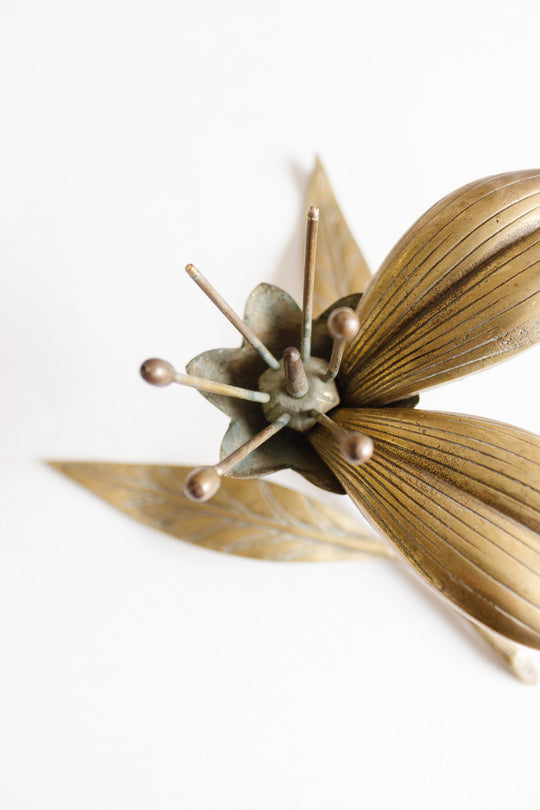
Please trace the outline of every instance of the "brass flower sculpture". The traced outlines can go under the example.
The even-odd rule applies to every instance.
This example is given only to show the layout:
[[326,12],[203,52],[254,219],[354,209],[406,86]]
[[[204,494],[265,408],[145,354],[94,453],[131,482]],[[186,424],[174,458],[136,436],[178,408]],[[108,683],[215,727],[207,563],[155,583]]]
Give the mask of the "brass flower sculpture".
[[243,335],[242,347],[205,352],[190,362],[185,376],[164,360],[152,359],[142,364],[141,375],[156,386],[178,382],[196,387],[231,418],[217,465],[192,470],[185,483],[185,495],[197,510],[216,494],[224,477],[254,478],[289,466],[323,489],[347,493],[370,521],[391,541],[395,549],[446,599],[481,626],[480,631],[510,660],[508,644],[482,626],[519,643],[540,649],[540,438],[517,428],[481,418],[418,410],[418,392],[505,359],[540,340],[540,170],[496,175],[467,185],[444,198],[419,219],[399,241],[373,278],[348,230],[321,166],[317,161],[309,192],[302,310],[282,289],[262,284],[250,295],[242,321],[196,268],[189,264],[186,271]]

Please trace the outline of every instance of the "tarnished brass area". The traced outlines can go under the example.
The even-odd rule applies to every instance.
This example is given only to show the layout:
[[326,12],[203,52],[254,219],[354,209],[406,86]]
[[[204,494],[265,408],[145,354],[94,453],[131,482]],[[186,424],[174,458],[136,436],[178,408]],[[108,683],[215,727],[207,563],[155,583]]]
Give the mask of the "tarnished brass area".
[[270,400],[262,406],[265,417],[269,421],[273,421],[280,413],[287,413],[292,416],[287,426],[296,431],[304,433],[310,430],[316,422],[312,415],[313,409],[325,413],[338,405],[340,400],[336,385],[333,381],[325,381],[325,377],[328,366],[328,361],[311,356],[304,364],[308,383],[307,393],[300,397],[291,396],[287,391],[285,375],[282,361],[278,370],[269,369],[265,371],[259,380],[259,390],[269,394]]
[[307,206],[316,206],[320,209],[318,231],[316,267],[314,286],[314,299],[313,308],[315,317],[339,300],[352,293],[363,293],[371,279],[371,273],[361,252],[347,224],[335,197],[333,190],[321,161],[317,158],[309,183],[306,198]]
[[[187,377],[155,358],[142,368],[146,380],[161,387],[173,381],[205,389],[201,393],[229,415],[231,421],[212,473],[195,475],[193,494],[202,501],[212,490],[217,497],[207,505],[179,503],[171,492],[154,494],[152,475],[139,468],[147,486],[138,499],[103,468],[100,480],[87,485],[141,519],[152,522],[146,504],[153,502],[153,524],[194,542],[212,536],[220,550],[249,549],[245,554],[271,559],[277,532],[291,533],[288,517],[276,528],[276,515],[283,516],[278,495],[264,483],[229,493],[229,481],[217,492],[222,476],[256,477],[290,467],[321,488],[348,494],[373,524],[389,538],[398,552],[436,591],[482,627],[478,631],[519,678],[528,678],[509,639],[540,649],[540,438],[519,429],[475,417],[416,411],[417,392],[505,359],[540,340],[540,170],[514,172],[478,180],[448,195],[424,214],[400,240],[372,279],[337,204],[321,164],[317,162],[309,187],[303,311],[283,290],[262,283],[249,297],[242,320],[191,264],[187,271],[243,336],[241,347],[204,352],[189,363]],[[320,559],[336,556],[326,543],[320,556],[308,557],[312,524],[287,558]],[[357,318],[342,322],[330,313],[341,307],[353,307]],[[234,515],[256,515],[244,533]],[[165,478],[179,498],[180,482],[168,473]],[[271,531],[260,518],[260,510],[268,508]],[[231,519],[224,529],[224,509]]]
[[[327,465],[323,463],[303,434],[287,427],[234,468],[228,475],[243,478],[265,475],[288,467],[298,472],[315,485],[334,492],[343,493],[343,488]],[[243,318],[244,323],[253,331],[276,357],[281,357],[287,347],[298,346],[301,329],[302,313],[296,302],[284,291],[272,285],[260,284],[248,297]],[[187,365],[187,371],[192,375],[247,389],[258,389],[260,377],[269,369],[262,357],[245,340],[240,348],[210,350],[196,357]],[[231,423],[221,445],[221,457],[227,456],[266,426],[267,420],[261,406],[208,392],[200,392],[230,417]],[[325,361],[325,371],[332,351],[332,339],[327,329],[327,318],[336,307],[356,307],[360,296],[353,293],[337,301],[313,322],[311,336],[311,354]]]
[[[190,470],[186,467],[88,462],[50,462],[51,466],[85,487],[131,517],[182,540],[212,550],[266,561],[303,562],[357,560],[369,555],[397,559],[390,545],[337,510],[301,493],[261,480],[243,480],[225,479],[213,500],[202,504],[192,503],[181,491]],[[479,634],[513,675],[529,685],[537,682],[537,676],[534,667],[523,651],[506,639],[475,623],[468,623],[471,630]]]
[[498,175],[471,183],[447,196],[425,213],[401,239],[387,257],[366,291],[357,309],[361,327],[358,337],[345,349],[341,372],[344,388],[342,398],[350,406],[378,406],[491,365],[535,344],[540,338],[540,169]]
[[373,458],[359,469],[345,463],[333,433],[318,426],[309,435],[315,448],[334,471],[353,500],[372,522],[393,542],[396,548],[439,593],[475,619],[519,643],[540,649],[540,436],[500,423],[469,416],[403,409],[338,409],[333,414],[335,421],[345,429],[362,431],[374,440]]
[[201,547],[240,556],[272,561],[323,561],[359,559],[367,554],[388,557],[395,556],[390,546],[340,511],[293,490],[261,480],[223,479],[220,489],[212,500],[205,503],[194,503],[185,496],[182,488],[191,469],[185,466],[153,465],[55,461],[49,462],[52,467],[71,478],[128,515],[172,536]]

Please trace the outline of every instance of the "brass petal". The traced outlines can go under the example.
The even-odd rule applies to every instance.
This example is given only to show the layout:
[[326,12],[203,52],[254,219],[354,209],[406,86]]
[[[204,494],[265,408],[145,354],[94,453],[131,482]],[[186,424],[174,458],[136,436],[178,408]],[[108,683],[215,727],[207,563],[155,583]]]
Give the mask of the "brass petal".
[[314,294],[314,315],[319,314],[337,300],[351,293],[362,293],[371,279],[371,275],[363,256],[354,239],[340,209],[325,171],[318,157],[309,183],[307,195],[307,206],[314,206],[320,209]]
[[347,429],[359,430],[373,437],[375,448],[374,457],[360,468],[345,463],[331,434],[319,427],[310,434],[311,441],[357,505],[395,545],[417,571],[456,606],[490,628],[518,642],[540,649],[540,438],[518,428],[473,417],[404,409],[337,409],[332,416]]
[[355,559],[369,554],[392,557],[391,548],[337,510],[292,490],[264,481],[224,479],[221,488],[210,502],[194,504],[183,495],[183,483],[191,468],[178,466],[77,462],[50,462],[51,466],[70,477],[130,516],[178,538],[200,546],[245,557],[276,561],[321,561]]
[[341,376],[345,387],[344,400],[353,405],[380,405],[500,361],[536,343],[540,338],[540,169],[499,175],[469,184],[441,200],[415,223],[388,256],[361,300],[358,310],[362,324],[360,335],[345,353]]

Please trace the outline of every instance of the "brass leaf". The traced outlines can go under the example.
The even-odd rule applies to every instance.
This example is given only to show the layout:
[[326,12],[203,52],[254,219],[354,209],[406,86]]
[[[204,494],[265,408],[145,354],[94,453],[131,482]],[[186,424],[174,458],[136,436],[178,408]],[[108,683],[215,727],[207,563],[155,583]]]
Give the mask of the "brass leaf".
[[392,550],[370,532],[362,530],[357,523],[329,506],[290,489],[261,480],[224,479],[220,491],[210,502],[199,504],[191,503],[183,494],[183,483],[191,468],[179,466],[126,464],[88,462],[49,462],[51,466],[73,479],[132,517],[185,541],[214,550],[263,560],[284,561],[324,561],[354,559],[369,554],[392,557]]
[[358,339],[346,350],[341,375],[345,383],[344,399],[349,405],[370,406],[381,405],[479,369],[511,356],[540,340],[540,169],[498,175],[467,185],[444,198],[419,219],[401,239],[385,260],[359,304],[358,311],[362,326]]
[[376,445],[373,459],[358,469],[344,462],[335,439],[329,432],[317,427],[310,435],[315,447],[340,480],[348,494],[426,580],[464,612],[495,631],[525,645],[540,648],[540,437],[508,425],[468,416],[400,409],[339,409],[332,414],[343,427],[369,434]]
[[333,191],[325,171],[318,157],[308,186],[307,205],[320,208],[314,293],[314,316],[318,315],[339,299],[353,293],[362,293],[372,277],[362,254],[352,235],[334,195]]

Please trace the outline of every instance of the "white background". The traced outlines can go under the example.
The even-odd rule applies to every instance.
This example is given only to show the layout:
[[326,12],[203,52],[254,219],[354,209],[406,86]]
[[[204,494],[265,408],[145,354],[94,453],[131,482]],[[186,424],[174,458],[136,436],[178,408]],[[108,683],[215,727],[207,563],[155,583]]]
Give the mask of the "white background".
[[[0,0],[1,493],[0,644],[0,807],[4,810],[124,808],[252,810],[322,810],[328,808],[539,808],[540,691],[515,682],[454,615],[397,565],[383,561],[304,565],[257,563],[193,548],[132,521],[44,466],[43,458],[185,463],[214,463],[227,419],[191,390],[149,388],[138,378],[138,365],[146,356],[166,356],[180,367],[203,349],[239,343],[236,335],[181,270],[189,260],[199,265],[238,310],[259,280],[274,282],[299,295],[305,188],[316,151],[321,154],[347,218],[373,269],[415,218],[447,191],[487,174],[540,165],[538,70],[538,2],[248,2]],[[478,413],[540,432],[538,347],[502,366],[423,395],[422,406]],[[276,480],[311,491],[298,477],[285,473]]]

